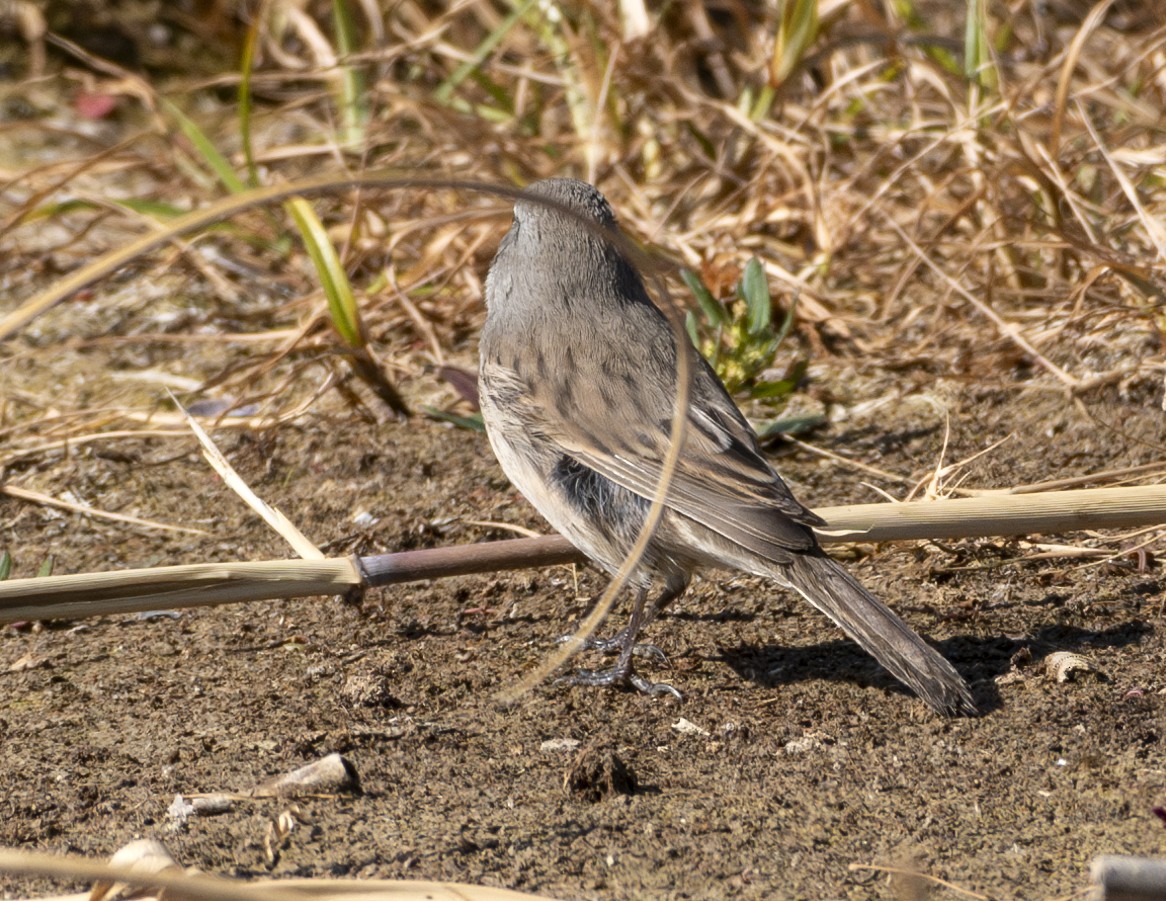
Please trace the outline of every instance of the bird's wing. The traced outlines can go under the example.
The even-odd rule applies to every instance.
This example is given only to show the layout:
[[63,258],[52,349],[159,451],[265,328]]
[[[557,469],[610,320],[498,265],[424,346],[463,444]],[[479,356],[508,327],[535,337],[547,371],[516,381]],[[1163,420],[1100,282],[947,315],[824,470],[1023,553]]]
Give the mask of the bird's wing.
[[[526,420],[561,447],[565,453],[619,485],[647,499],[655,495],[669,447],[676,377],[670,341],[642,342],[643,356],[629,359],[625,342],[599,339],[573,350],[548,377],[531,386],[521,402],[528,406]],[[789,561],[791,551],[809,550],[816,542],[809,527],[825,523],[796,500],[759,451],[756,436],[704,359],[695,354],[685,442],[665,502],[672,509],[777,564]],[[642,324],[641,337],[660,334],[658,312]],[[634,319],[621,325],[636,330]]]

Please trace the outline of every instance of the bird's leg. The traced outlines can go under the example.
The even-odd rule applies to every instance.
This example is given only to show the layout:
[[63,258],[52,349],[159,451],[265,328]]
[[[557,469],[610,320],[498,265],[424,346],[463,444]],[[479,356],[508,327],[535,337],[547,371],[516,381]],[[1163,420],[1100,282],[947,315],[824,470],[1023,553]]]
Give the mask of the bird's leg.
[[[633,655],[645,658],[654,658],[666,664],[668,658],[661,649],[651,644],[634,642],[636,634],[647,628],[667,605],[686,590],[689,581],[685,578],[669,580],[661,594],[643,613],[638,627],[634,632],[631,623],[609,638],[600,638],[592,636],[585,639],[581,649],[598,651],[605,654],[619,654],[630,639],[633,643]],[[568,634],[560,637],[557,641],[561,644],[572,640],[575,636]]]
[[[673,600],[686,590],[688,583],[687,578],[670,580],[660,595],[643,613],[638,628],[633,633],[631,623],[609,639],[588,638],[584,646],[586,650],[597,650],[603,653],[612,654],[620,652],[628,640],[634,641],[635,636],[653,623],[661,611]],[[643,643],[633,643],[633,653],[637,656],[656,659],[667,663],[667,656],[655,645]],[[570,636],[564,636],[560,641],[569,640]]]
[[[641,587],[636,592],[631,619],[628,625],[611,639],[601,640],[588,646],[603,650],[618,650],[618,659],[612,668],[600,671],[580,670],[563,680],[570,684],[596,685],[601,686],[619,685],[628,686],[648,695],[658,695],[669,694],[680,700],[682,696],[676,689],[665,683],[652,683],[635,672],[631,661],[637,650],[636,638],[642,628],[654,619],[660,608],[680,592],[669,587],[645,613],[646,587]],[[654,651],[662,657],[662,652],[653,647]]]

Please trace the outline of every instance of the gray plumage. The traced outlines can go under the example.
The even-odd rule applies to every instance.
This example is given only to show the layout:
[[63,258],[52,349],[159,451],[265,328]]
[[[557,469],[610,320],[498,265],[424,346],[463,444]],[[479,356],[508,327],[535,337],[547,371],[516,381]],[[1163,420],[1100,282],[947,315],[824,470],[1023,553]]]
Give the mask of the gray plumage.
[[[507,476],[549,522],[593,560],[614,574],[636,539],[658,483],[668,449],[677,373],[672,326],[650,299],[638,271],[601,232],[618,232],[614,217],[603,195],[587,183],[557,178],[535,183],[523,193],[570,210],[596,226],[589,228],[560,209],[521,198],[515,205],[514,222],[496,252],[486,283],[487,320],[481,335],[479,386],[482,411],[491,444]],[[665,514],[632,581],[638,596],[632,623],[620,636],[620,661],[613,672],[590,682],[626,681],[646,691],[655,687],[631,673],[631,649],[640,627],[687,587],[692,570],[703,565],[734,569],[768,577],[799,592],[936,710],[947,713],[975,711],[966,684],[949,663],[820,549],[812,529],[825,523],[796,500],[759,450],[757,437],[705,360],[694,354],[686,438],[667,497]],[[662,593],[641,617],[643,598],[653,583]]]

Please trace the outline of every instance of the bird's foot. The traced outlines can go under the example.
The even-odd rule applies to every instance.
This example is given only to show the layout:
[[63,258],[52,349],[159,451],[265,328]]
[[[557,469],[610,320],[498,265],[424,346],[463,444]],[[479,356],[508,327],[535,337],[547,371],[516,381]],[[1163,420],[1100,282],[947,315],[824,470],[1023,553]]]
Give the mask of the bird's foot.
[[570,675],[559,678],[558,682],[571,685],[610,686],[629,688],[649,696],[670,696],[678,700],[683,700],[681,693],[668,683],[653,683],[634,671],[628,662],[627,666],[617,665],[607,670],[591,670],[581,669]]
[[[593,650],[606,654],[617,654],[623,651],[627,641],[626,629],[609,638],[599,638],[592,636],[585,639],[580,650],[587,651]],[[632,654],[638,657],[655,660],[667,665],[668,659],[664,652],[657,646],[645,643],[635,643],[632,648]],[[557,643],[564,644],[573,640],[575,635],[568,634],[558,637]]]

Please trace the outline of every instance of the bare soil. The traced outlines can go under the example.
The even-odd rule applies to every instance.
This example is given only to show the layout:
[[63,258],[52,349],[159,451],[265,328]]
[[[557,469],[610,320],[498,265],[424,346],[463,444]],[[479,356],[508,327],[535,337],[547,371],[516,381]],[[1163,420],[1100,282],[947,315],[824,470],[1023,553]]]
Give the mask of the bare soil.
[[[0,630],[0,845],[105,856],[135,837],[157,837],[186,865],[242,877],[266,874],[263,838],[288,801],[251,801],[222,816],[175,821],[167,814],[175,795],[247,788],[335,750],[360,773],[359,794],[304,799],[274,875],[430,878],[507,886],[567,899],[922,897],[917,887],[850,864],[916,868],[993,897],[1051,898],[1083,887],[1096,853],[1162,853],[1166,783],[1163,580],[1151,557],[1029,559],[1036,551],[1012,541],[840,549],[860,576],[939,646],[971,683],[983,716],[949,721],[931,713],[800,600],[756,580],[711,573],[649,631],[670,663],[641,665],[685,694],[682,702],[546,683],[507,710],[494,697],[524,675],[582,615],[603,577],[567,568],[458,578],[370,593],[360,605],[327,597]],[[240,473],[330,553],[368,553],[509,537],[491,521],[545,528],[500,474],[483,435],[427,421],[369,426],[325,399],[295,424],[262,434],[221,432],[218,439]],[[816,445],[872,466],[921,478],[939,460],[950,417],[949,462],[1009,440],[968,466],[972,484],[1003,486],[1153,461],[1162,457],[1158,387],[1146,381],[1092,391],[1083,405],[1017,378],[939,382],[922,366],[894,377],[901,390],[888,396],[885,375],[853,369],[818,374],[809,397],[848,397],[851,414],[811,436]],[[189,441],[90,443],[22,475],[42,491],[87,496],[100,507],[207,529],[207,536],[175,535],[99,522],[8,499],[0,500],[0,543],[12,549],[22,576],[52,553],[60,573],[212,560],[264,559],[288,553],[211,474]],[[875,501],[872,475],[781,445],[776,462],[810,504]],[[1044,673],[1043,658],[1062,649],[1085,655],[1103,672],[1060,684]],[[115,363],[91,348],[57,358],[57,373]],[[4,898],[48,890],[45,884],[0,877]],[[1096,538],[1079,534],[1040,539],[1089,546]],[[1000,682],[1027,648],[1033,661]]]

